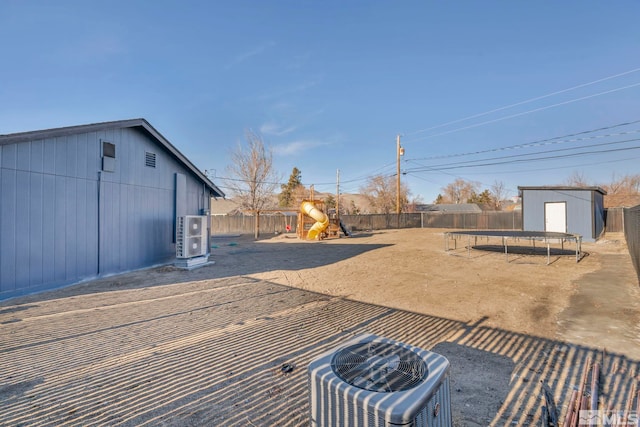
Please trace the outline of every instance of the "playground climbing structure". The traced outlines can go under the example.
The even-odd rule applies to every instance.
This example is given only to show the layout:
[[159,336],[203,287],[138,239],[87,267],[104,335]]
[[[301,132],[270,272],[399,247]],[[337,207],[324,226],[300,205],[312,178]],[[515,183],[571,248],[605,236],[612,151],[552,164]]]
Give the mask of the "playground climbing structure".
[[297,234],[300,239],[307,240],[320,240],[330,238],[339,238],[341,230],[344,234],[344,227],[342,227],[338,218],[333,214],[328,214],[323,201],[319,200],[308,199],[302,201],[298,215]]

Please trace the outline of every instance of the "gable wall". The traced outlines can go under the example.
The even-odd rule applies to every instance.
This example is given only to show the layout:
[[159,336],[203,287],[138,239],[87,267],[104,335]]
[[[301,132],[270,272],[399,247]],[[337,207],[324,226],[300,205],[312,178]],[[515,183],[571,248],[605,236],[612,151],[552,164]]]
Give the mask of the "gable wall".
[[[175,255],[174,233],[176,173],[187,175],[185,213],[198,214],[201,208],[208,208],[209,193],[203,198],[203,186],[182,163],[176,160],[140,128],[118,128],[0,146],[0,298],[60,286],[104,274],[130,270],[168,261]],[[116,163],[114,172],[102,172],[101,148],[103,139],[116,144]],[[145,167],[145,151],[156,153],[156,168]]]

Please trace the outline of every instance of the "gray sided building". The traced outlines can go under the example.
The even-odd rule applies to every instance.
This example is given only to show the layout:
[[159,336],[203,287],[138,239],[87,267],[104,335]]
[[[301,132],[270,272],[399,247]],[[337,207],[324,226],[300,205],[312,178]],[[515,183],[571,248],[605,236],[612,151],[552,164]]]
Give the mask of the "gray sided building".
[[199,215],[209,211],[211,197],[224,197],[224,193],[218,188],[167,140],[143,118],[4,135],[0,135],[0,299],[54,288],[92,278],[169,262],[175,258],[175,218],[180,215]]
[[583,240],[592,242],[598,239],[604,231],[604,196],[606,192],[598,187],[541,186],[543,187],[518,187],[522,198],[523,231],[549,231],[576,234],[582,235]]

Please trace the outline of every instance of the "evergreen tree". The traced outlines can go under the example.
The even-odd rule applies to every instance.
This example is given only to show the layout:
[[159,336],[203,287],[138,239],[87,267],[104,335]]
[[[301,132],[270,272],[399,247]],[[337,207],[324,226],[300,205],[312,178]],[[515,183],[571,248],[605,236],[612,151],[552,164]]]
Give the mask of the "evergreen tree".
[[490,193],[488,189],[485,189],[482,193],[478,194],[478,193],[473,192],[471,196],[467,201],[467,203],[473,203],[485,205],[491,205],[492,203],[492,198]]
[[294,167],[287,183],[281,185],[281,192],[278,197],[279,199],[279,207],[293,207],[296,197],[296,189],[302,185],[301,176],[301,171],[296,167]]
[[336,200],[333,195],[329,194],[324,200],[326,209],[332,209],[336,208]]

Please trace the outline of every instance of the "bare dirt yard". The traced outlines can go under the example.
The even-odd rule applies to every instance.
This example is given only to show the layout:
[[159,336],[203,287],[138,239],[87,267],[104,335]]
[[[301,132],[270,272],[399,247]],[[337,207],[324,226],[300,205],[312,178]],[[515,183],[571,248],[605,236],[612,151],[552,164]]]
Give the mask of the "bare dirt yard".
[[445,230],[413,229],[359,233],[349,238],[304,243],[291,235],[266,236],[257,241],[249,236],[218,236],[213,239],[212,265],[188,271],[164,266],[104,278],[52,291],[0,302],[0,425],[247,426],[296,426],[309,424],[309,398],[306,367],[313,358],[361,333],[373,333],[446,355],[451,364],[451,395],[454,426],[540,425],[544,400],[543,388],[550,390],[560,420],[589,360],[602,362],[599,406],[624,409],[640,369],[640,329],[638,281],[621,234],[583,245],[584,257],[577,263],[572,246],[554,250],[547,265],[546,247],[532,256],[529,242],[520,242],[506,258],[502,247],[482,242],[484,249],[467,251],[460,240],[455,251],[445,251]]

